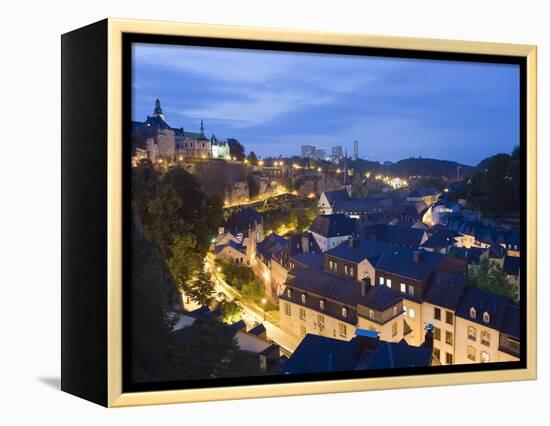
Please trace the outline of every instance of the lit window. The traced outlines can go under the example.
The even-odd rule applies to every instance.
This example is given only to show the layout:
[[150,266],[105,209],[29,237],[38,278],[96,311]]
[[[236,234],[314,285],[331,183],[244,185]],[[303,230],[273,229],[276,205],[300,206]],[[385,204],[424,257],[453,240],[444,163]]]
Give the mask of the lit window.
[[397,306],[394,306],[392,309],[392,315],[395,316],[397,315]]
[[405,293],[406,291],[406,284],[402,283],[400,285],[400,289],[401,293]]
[[379,277],[379,283],[380,285],[384,284],[384,277],[380,276],[382,277]]
[[291,305],[287,303],[285,303],[284,306],[285,313],[287,316],[291,316]]
[[354,268],[352,267],[349,268],[350,274],[351,275],[353,276],[354,274]]
[[287,289],[287,297],[290,298],[292,297],[292,291],[291,289]]
[[445,340],[446,344],[451,345],[453,345],[453,333],[448,331],[446,331],[445,334]]
[[484,363],[490,362],[490,356],[488,352],[482,351],[481,354],[481,362]]
[[434,319],[437,320],[441,320],[441,310],[440,308],[434,307]]
[[403,315],[406,316],[407,316],[407,312],[408,312],[407,308],[404,304],[403,306]]
[[471,307],[470,310],[470,318],[475,319],[476,319],[477,313],[474,307]]
[[482,331],[481,334],[481,343],[486,346],[490,346],[490,334],[486,331]]
[[348,274],[348,266],[346,265],[344,265],[344,273],[347,274]]
[[323,310],[325,309],[325,303],[322,299],[320,302],[320,309]]
[[408,292],[409,296],[414,296],[414,286],[410,285],[408,287]]
[[386,282],[387,287],[390,288],[391,288],[391,279],[387,279]]
[[475,362],[476,360],[476,349],[472,346],[468,345],[467,350],[467,358]]
[[446,311],[446,323],[450,325],[453,325],[453,313],[450,311]]
[[478,340],[477,339],[477,332],[476,328],[472,326],[468,326],[468,339],[474,341]]
[[302,293],[301,298],[302,303],[306,303],[307,298],[306,295],[307,294],[303,294]]
[[369,310],[369,317],[370,319],[374,319],[374,312],[371,308],[371,310]]
[[333,261],[331,260],[329,260],[329,269],[333,269]]
[[415,310],[413,308],[409,308],[409,317],[413,319],[415,318]]
[[339,332],[341,337],[346,337],[347,333],[347,326],[344,324],[340,323],[339,326]]
[[490,316],[488,312],[486,310],[483,314],[483,322],[485,323],[489,323],[490,321]]
[[347,317],[347,308],[343,307],[341,311],[341,313],[343,317]]

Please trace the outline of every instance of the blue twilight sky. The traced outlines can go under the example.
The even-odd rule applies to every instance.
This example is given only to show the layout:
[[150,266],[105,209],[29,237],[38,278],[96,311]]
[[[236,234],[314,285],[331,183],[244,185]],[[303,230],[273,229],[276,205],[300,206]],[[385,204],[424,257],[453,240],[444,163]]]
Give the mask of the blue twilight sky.
[[451,160],[474,165],[484,158],[499,152],[510,152],[519,142],[519,66],[513,65],[466,63],[460,62],[263,51],[221,48],[134,44],[133,49],[133,120],[144,121],[153,110],[155,97],[160,99],[166,120],[172,127],[182,127],[190,131],[197,131],[203,118],[207,137],[214,133],[218,139],[235,138],[262,157],[299,155],[301,144],[311,144],[329,151],[332,146],[341,145],[352,155],[353,140],[359,140],[359,157],[379,161],[393,161],[414,156]]

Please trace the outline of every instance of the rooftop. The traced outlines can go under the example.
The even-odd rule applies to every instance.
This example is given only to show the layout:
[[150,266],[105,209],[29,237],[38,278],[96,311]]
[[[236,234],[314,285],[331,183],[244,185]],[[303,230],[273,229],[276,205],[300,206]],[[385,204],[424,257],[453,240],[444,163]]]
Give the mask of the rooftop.
[[311,232],[312,232],[327,238],[350,235],[354,234],[355,224],[355,220],[349,218],[342,214],[336,214],[332,215],[318,215],[309,228]]
[[459,303],[465,287],[465,278],[462,276],[450,274],[443,272],[436,272],[432,283],[425,294],[424,299],[426,302],[455,311]]

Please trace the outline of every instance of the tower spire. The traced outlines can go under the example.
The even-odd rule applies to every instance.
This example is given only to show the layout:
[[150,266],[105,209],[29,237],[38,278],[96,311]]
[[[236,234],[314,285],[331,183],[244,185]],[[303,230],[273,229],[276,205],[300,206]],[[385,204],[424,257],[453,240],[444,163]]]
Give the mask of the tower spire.
[[163,113],[160,102],[161,101],[157,98],[155,101],[154,116],[158,116],[162,118],[164,118]]
[[204,129],[203,120],[201,120],[200,130],[200,134],[203,135],[204,135]]

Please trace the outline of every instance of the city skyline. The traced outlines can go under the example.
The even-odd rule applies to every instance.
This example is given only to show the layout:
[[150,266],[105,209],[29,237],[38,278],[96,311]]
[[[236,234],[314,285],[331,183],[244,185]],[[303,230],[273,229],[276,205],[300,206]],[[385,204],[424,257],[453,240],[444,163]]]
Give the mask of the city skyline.
[[436,158],[474,165],[483,159],[498,152],[510,152],[519,142],[519,67],[510,65],[344,56],[181,46],[164,46],[136,44],[133,48],[133,119],[142,121],[151,114],[154,98],[160,98],[167,121],[171,126],[197,132],[202,118],[208,135],[215,134],[219,139],[234,138],[262,157],[300,155],[300,145],[310,144],[329,150],[334,146],[343,146],[349,153],[353,153],[353,141],[359,140],[361,158],[383,162],[412,157]]

